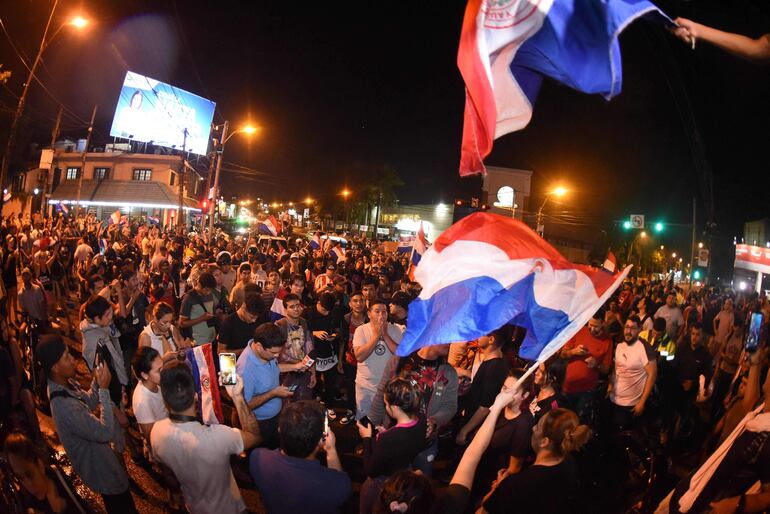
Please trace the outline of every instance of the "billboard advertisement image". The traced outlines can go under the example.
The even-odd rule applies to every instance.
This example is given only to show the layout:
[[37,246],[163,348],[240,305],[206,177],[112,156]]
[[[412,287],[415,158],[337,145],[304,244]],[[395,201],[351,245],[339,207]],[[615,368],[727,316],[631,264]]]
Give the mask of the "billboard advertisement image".
[[135,140],[171,148],[182,149],[184,144],[184,134],[187,130],[186,151],[197,154],[203,154],[207,152],[211,127],[215,106],[214,102],[154,79],[129,71],[124,79],[110,132],[111,136]]

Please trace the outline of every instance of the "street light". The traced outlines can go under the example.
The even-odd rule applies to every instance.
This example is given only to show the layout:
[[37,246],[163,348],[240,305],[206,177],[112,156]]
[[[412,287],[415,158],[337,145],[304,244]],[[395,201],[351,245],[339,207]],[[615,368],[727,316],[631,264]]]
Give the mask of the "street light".
[[552,195],[553,196],[560,198],[566,195],[569,191],[564,187],[560,186],[547,193],[546,192],[544,200],[539,209],[537,213],[537,220],[536,224],[537,231],[540,236],[543,237],[544,228],[542,218],[543,209]]
[[[42,54],[58,34],[64,26],[70,25],[80,29],[86,26],[88,22],[85,18],[78,16],[61,24],[49,39],[48,34],[51,23],[59,0],[55,0],[48,19],[38,51],[32,66],[29,70],[29,74],[25,83],[23,91],[19,99],[9,132],[6,148],[0,166],[0,185],[5,183],[19,121],[24,111],[28,92],[33,79],[37,79],[35,74],[38,66],[42,58]],[[0,197],[0,207],[4,204],[4,199]]]
[[70,24],[77,28],[84,28],[87,24],[88,26],[89,21],[81,16],[76,16],[70,20],[69,23]]
[[704,246],[702,242],[699,242],[698,244],[698,248],[700,249],[704,248],[702,247]]
[[213,187],[214,197],[209,209],[209,237],[211,238],[214,232],[214,206],[216,203],[220,172],[224,149],[227,142],[233,135],[240,133],[245,133],[249,135],[256,133],[258,129],[251,125],[246,125],[241,128],[234,131],[228,135],[229,122],[227,119],[223,125],[221,139],[221,144],[218,153]]
[[676,259],[677,255],[675,252],[673,253],[672,254],[672,258],[675,259]]
[[351,193],[346,187],[341,193],[343,195],[344,199],[346,219],[346,230],[349,230],[349,225],[350,211],[348,207],[348,201],[347,203],[348,198]]
[[642,231],[640,234],[641,239],[642,238],[646,238],[647,236],[647,235],[646,231]]

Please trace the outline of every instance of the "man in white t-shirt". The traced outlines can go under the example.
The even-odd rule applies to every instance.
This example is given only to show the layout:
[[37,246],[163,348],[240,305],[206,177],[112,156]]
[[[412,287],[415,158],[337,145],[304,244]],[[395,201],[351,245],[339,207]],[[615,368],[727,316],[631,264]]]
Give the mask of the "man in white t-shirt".
[[355,382],[356,390],[356,414],[357,420],[370,413],[371,404],[386,365],[394,353],[403,336],[403,327],[388,322],[388,307],[383,299],[371,300],[369,307],[369,316],[370,322],[360,326],[355,332],[353,340],[353,351],[358,363]]
[[258,436],[223,425],[204,426],[197,418],[194,381],[189,367],[184,362],[173,362],[165,366],[161,374],[161,389],[163,398],[169,412],[169,418],[156,422],[151,433],[151,444],[154,457],[173,471],[181,486],[187,509],[192,514],[210,514],[241,513],[246,508],[230,467],[230,457],[259,444]]
[[666,332],[672,340],[677,340],[681,329],[684,324],[684,320],[681,309],[677,306],[675,294],[673,292],[666,295],[666,303],[657,310],[654,316],[655,319],[662,318],[666,320]]
[[609,392],[612,410],[611,421],[611,428],[627,428],[635,418],[641,416],[645,409],[646,403],[653,389],[657,374],[657,359],[654,351],[647,342],[639,338],[640,326],[640,319],[636,316],[630,316],[626,322],[624,329],[624,340],[616,348]]
[[88,261],[93,253],[93,249],[89,245],[84,242],[86,241],[82,238],[77,242],[79,243],[74,252],[73,257],[77,265]]

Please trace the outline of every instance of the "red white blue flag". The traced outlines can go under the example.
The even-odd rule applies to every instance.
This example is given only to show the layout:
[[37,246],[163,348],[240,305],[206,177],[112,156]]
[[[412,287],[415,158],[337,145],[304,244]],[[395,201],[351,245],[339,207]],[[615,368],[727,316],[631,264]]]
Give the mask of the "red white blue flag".
[[410,259],[410,265],[409,276],[411,280],[415,280],[415,271],[417,266],[421,260],[422,257],[430,246],[425,235],[422,222],[421,222],[414,242]]
[[258,232],[262,234],[277,236],[281,231],[281,226],[274,216],[271,215],[262,221],[258,225]]
[[574,89],[587,93],[599,93],[609,99],[620,93],[622,82],[621,56],[618,36],[626,26],[639,17],[646,15],[654,16],[673,27],[673,22],[647,0],[469,0],[466,8],[458,54],[458,65],[466,85],[466,99],[460,168],[460,176],[485,173],[483,160],[492,150],[493,140],[505,134],[524,128],[530,122],[534,103],[544,77],[550,77]]
[[582,328],[622,282],[631,266],[619,273],[611,274],[600,268],[570,263],[555,249],[522,222],[503,216],[477,212],[459,221],[442,234],[424,254],[415,272],[415,278],[423,287],[419,297],[410,303],[407,330],[396,352],[403,357],[426,345],[475,340],[508,323],[525,328],[527,332],[519,356],[532,361],[543,361],[552,355]]
[[309,243],[310,249],[311,247],[314,251],[315,250],[321,249],[322,245],[321,237],[319,232],[316,232],[313,236]]
[[185,349],[186,361],[191,368],[198,397],[197,410],[200,414],[204,424],[220,424],[224,421],[218,382],[211,343]]

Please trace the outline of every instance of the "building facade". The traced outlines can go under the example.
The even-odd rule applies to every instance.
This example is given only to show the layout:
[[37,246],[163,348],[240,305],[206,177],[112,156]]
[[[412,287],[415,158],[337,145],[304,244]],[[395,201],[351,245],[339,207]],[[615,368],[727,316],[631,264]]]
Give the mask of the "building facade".
[[[40,203],[45,201],[49,214],[59,210],[67,211],[80,200],[81,205],[102,220],[117,210],[131,218],[156,218],[162,225],[175,224],[179,203],[179,189],[180,171],[184,163],[182,156],[135,153],[129,153],[108,145],[107,151],[88,152],[85,156],[85,166],[83,166],[83,154],[77,152],[76,146],[56,145],[51,156],[50,175],[42,162],[40,167],[12,177],[10,196],[25,199],[27,202],[10,202],[3,210],[4,216],[14,212],[25,217],[40,211]],[[190,213],[199,213],[201,209],[197,197],[203,194],[205,183],[202,176],[188,166],[184,177],[186,185],[183,206],[188,221]]]

